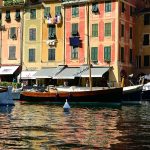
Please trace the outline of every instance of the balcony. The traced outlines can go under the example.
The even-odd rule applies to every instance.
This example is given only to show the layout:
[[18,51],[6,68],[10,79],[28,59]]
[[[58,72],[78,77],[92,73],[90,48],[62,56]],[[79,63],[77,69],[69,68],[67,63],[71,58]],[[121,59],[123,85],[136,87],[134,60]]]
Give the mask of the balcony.
[[3,5],[6,6],[19,5],[23,5],[25,3],[24,0],[4,0],[6,1],[3,0]]

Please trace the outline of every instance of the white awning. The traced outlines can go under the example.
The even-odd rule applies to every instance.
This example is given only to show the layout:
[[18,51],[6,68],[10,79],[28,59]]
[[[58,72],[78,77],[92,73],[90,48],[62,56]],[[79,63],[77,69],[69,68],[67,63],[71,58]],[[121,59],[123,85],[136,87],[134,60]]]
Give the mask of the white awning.
[[46,69],[42,69],[36,72],[34,75],[35,78],[43,79],[44,78],[52,78],[53,74],[54,76],[56,72],[56,68],[44,68]]
[[20,78],[23,79],[35,79],[35,76],[32,76],[38,71],[22,71],[20,75],[18,77],[19,80]]
[[[109,69],[109,67],[92,67],[91,70],[91,77],[102,77],[104,73],[106,73]],[[83,71],[80,76],[83,77],[89,77],[89,69],[88,69],[84,71]]]
[[19,66],[2,66],[0,69],[0,75],[11,75],[17,70]]
[[60,73],[55,76],[53,76],[53,79],[75,79],[73,78],[77,77],[77,73],[79,72],[80,68],[78,67],[67,67],[63,69]]

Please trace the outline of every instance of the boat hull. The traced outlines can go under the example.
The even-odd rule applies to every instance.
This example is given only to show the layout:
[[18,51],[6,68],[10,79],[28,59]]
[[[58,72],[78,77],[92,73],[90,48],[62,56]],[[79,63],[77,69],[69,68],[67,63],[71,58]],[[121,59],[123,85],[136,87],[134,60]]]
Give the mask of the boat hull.
[[20,98],[21,100],[31,102],[43,102],[60,103],[64,103],[66,100],[67,99],[69,103],[100,103],[117,102],[121,102],[122,92],[122,88],[114,88],[112,89],[98,90],[94,91],[90,91],[66,92],[46,92],[29,92],[25,91],[21,93]]
[[146,100],[150,101],[150,90],[146,90],[142,91],[142,100]]

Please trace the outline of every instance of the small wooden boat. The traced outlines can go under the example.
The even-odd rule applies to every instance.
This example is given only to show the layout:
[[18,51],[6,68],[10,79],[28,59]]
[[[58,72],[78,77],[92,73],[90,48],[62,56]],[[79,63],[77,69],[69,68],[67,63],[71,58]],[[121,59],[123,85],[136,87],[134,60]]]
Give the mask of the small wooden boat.
[[22,97],[20,99],[25,101],[32,102],[42,102],[59,103],[65,103],[66,99],[68,100],[68,103],[102,103],[100,102],[106,103],[121,102],[122,92],[122,88],[110,88],[107,87],[103,88],[93,88],[93,90],[87,89],[85,90],[81,88],[80,90],[66,90],[54,89],[47,92],[26,91],[22,91],[20,96]]

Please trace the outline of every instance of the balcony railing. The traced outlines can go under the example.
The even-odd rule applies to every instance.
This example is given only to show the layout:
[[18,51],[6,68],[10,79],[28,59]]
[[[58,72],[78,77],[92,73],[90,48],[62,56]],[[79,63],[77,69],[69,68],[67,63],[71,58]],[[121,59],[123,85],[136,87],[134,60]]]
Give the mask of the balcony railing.
[[6,6],[19,5],[23,5],[25,3],[24,0],[4,0],[6,1],[3,0],[3,5]]

